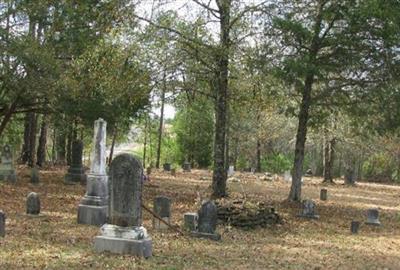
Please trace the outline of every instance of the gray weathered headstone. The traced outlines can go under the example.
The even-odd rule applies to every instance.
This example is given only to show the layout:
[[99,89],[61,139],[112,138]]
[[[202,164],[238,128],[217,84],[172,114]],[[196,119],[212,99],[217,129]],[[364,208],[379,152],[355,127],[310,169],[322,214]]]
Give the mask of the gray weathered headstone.
[[191,164],[188,162],[186,161],[184,162],[182,167],[184,172],[191,172]]
[[192,235],[196,237],[206,238],[214,240],[218,240],[217,241],[221,239],[220,235],[216,233],[217,219],[218,219],[217,212],[217,208],[213,201],[207,201],[202,204],[202,205],[199,211],[198,212],[198,223],[197,230],[192,232]]
[[325,201],[327,200],[328,196],[328,190],[326,189],[321,189],[320,192],[320,200]]
[[95,238],[94,247],[97,252],[101,252],[108,251],[112,253],[123,254],[129,254],[144,257],[148,257],[152,256],[152,241],[148,234],[146,229],[142,225],[142,210],[141,206],[142,200],[142,181],[143,169],[140,161],[131,155],[127,154],[120,154],[112,162],[110,168],[110,179],[109,187],[110,193],[109,216],[109,223],[105,224],[101,227],[101,235]]
[[37,167],[32,167],[31,170],[30,183],[35,184],[39,184],[40,180],[39,171]]
[[366,224],[369,225],[380,226],[381,224],[379,220],[379,210],[375,208],[372,208],[367,210],[367,219]]
[[6,217],[3,211],[1,209],[0,211],[0,237],[5,237],[5,231],[6,233],[5,226]]
[[100,118],[101,119],[96,120],[94,126],[94,132],[92,161],[90,171],[87,177],[86,192],[79,205],[78,210],[78,223],[82,224],[99,225],[105,224],[107,219],[108,199],[108,177],[106,173],[106,121]]
[[13,158],[11,148],[9,145],[5,145],[2,150],[1,154],[0,173],[0,181],[2,181],[6,180],[12,183],[16,183],[16,174],[13,163]]
[[198,215],[199,214],[195,213],[188,212],[184,214],[184,228],[189,231],[196,231],[197,229],[198,217]]
[[71,164],[67,173],[64,178],[64,183],[67,184],[86,184],[86,176],[82,161],[83,149],[83,142],[80,140],[76,140],[72,142],[72,144],[71,149],[72,147]]
[[307,218],[318,219],[319,217],[320,216],[316,214],[316,209],[315,211],[316,206],[315,202],[311,200],[304,200],[303,203],[303,208],[302,213],[297,216]]
[[39,215],[40,213],[40,208],[41,208],[39,195],[37,193],[33,192],[30,192],[27,198],[26,205],[26,213],[30,215]]
[[164,163],[163,166],[163,170],[166,171],[171,171],[171,164],[169,163]]
[[352,234],[357,234],[359,229],[360,223],[359,221],[353,221],[352,220],[350,229]]
[[[153,205],[153,209],[154,213],[168,223],[170,223],[171,213],[171,200],[168,198],[163,196],[159,196],[154,199]],[[168,226],[158,219],[154,217],[153,220],[153,228],[159,230],[168,229]]]

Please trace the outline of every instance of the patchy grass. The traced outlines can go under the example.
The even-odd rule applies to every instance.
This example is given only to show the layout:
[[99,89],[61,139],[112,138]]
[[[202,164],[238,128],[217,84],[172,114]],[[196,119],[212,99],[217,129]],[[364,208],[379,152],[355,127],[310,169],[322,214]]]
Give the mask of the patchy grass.
[[[253,202],[264,201],[275,207],[284,219],[284,224],[270,228],[245,231],[221,225],[218,229],[222,236],[222,242],[214,242],[209,240],[185,238],[172,231],[161,232],[152,230],[150,215],[144,212],[144,225],[148,230],[153,239],[153,257],[146,260],[128,256],[94,253],[92,247],[93,239],[100,232],[97,227],[76,224],[77,206],[85,191],[83,186],[67,186],[63,184],[64,169],[41,171],[41,183],[38,187],[30,184],[28,170],[21,168],[18,175],[19,179],[16,185],[0,183],[0,207],[7,215],[7,236],[0,240],[0,269],[214,269],[400,269],[400,186],[361,183],[354,187],[346,187],[339,181],[334,185],[323,186],[320,179],[306,178],[303,187],[304,198],[310,198],[317,202],[320,220],[306,220],[295,217],[300,210],[298,205],[285,202],[289,189],[289,183],[280,180],[272,182],[261,182],[253,174],[239,174],[240,183],[229,183],[230,195],[235,198],[242,198]],[[177,172],[177,177],[172,177],[168,174],[159,172],[152,174],[152,185],[144,188],[144,203],[150,207],[154,197],[158,195],[167,195],[173,199],[173,223],[182,225],[183,212],[196,211],[200,200],[209,194],[210,172],[196,170],[191,173]],[[350,235],[350,220],[364,221],[366,208],[379,207],[383,226],[378,228],[362,225],[358,235]],[[32,218],[25,215],[25,203],[27,194],[32,191],[38,192],[41,196],[43,217]],[[328,202],[319,201],[319,192],[322,187],[328,188]]]

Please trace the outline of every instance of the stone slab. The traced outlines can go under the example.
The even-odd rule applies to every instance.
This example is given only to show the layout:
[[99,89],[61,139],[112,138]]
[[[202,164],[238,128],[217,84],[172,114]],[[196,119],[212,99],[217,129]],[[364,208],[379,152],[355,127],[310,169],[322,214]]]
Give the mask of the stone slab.
[[308,215],[300,214],[296,216],[298,217],[305,218],[314,219],[318,219],[321,217],[318,215]]
[[95,225],[99,226],[105,224],[107,221],[108,206],[104,206],[86,205],[80,204],[78,208],[78,223],[81,224]]
[[102,236],[96,236],[94,242],[94,247],[95,251],[100,253],[103,252],[109,252],[117,254],[127,254],[147,258],[152,256],[152,242],[151,238],[140,240],[125,239],[121,238],[117,238]]
[[221,239],[221,235],[216,233],[212,234],[208,233],[203,233],[195,231],[193,231],[192,233],[191,231],[191,236],[199,238],[203,238],[210,239],[216,241],[220,241]]

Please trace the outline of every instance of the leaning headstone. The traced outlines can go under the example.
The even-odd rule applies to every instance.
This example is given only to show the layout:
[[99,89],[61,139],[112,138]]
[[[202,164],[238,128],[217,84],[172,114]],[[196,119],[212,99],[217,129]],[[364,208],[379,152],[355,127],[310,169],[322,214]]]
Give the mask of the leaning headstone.
[[380,226],[381,224],[379,220],[379,210],[375,208],[371,209],[368,209],[367,212],[367,219],[366,224],[369,225]]
[[[154,213],[168,223],[170,223],[171,211],[171,201],[168,197],[159,196],[154,199],[153,208]],[[157,218],[153,217],[153,228],[159,230],[168,229],[168,226]]]
[[1,209],[0,212],[0,237],[5,237],[5,225],[6,217],[3,211]]
[[92,157],[90,172],[87,177],[86,192],[79,205],[78,210],[78,223],[82,224],[99,225],[105,224],[107,219],[108,199],[108,177],[106,173],[106,121],[100,118],[101,119],[96,120],[94,126],[94,136],[93,143],[94,147]]
[[350,229],[352,234],[357,234],[359,229],[360,223],[359,221],[352,221],[351,223],[351,227]]
[[302,213],[297,216],[301,217],[315,219],[319,219],[319,215],[316,214],[316,205],[314,201],[310,200],[306,200],[304,201],[303,202],[303,208]]
[[80,140],[76,140],[72,142],[72,147],[71,145],[72,150],[71,159],[71,164],[69,168],[67,173],[64,178],[64,183],[67,184],[86,184],[86,176],[82,161],[83,149],[83,142]]
[[166,171],[171,171],[171,164],[169,163],[164,163],[163,166],[163,170]]
[[191,164],[188,162],[184,162],[183,165],[183,171],[186,172],[191,172]]
[[127,154],[121,154],[112,161],[110,168],[110,181],[109,185],[110,193],[109,216],[109,223],[105,224],[101,227],[101,235],[96,237],[94,243],[94,247],[97,252],[101,252],[108,251],[112,253],[123,254],[129,254],[144,257],[150,257],[152,254],[152,241],[148,234],[146,229],[142,225],[142,210],[141,206],[142,202],[142,179],[143,169],[140,161],[131,155]]
[[320,194],[320,200],[325,201],[326,201],[328,196],[328,192],[327,189],[321,189]]
[[199,214],[195,213],[188,212],[184,214],[184,228],[189,231],[196,231],[197,229],[198,217],[198,215]]
[[198,212],[198,224],[197,229],[196,231],[192,231],[192,236],[203,238],[206,238],[217,241],[221,239],[221,234],[220,236],[217,232],[216,234],[217,218],[218,220],[217,212],[217,208],[213,201],[207,201],[202,204],[202,205],[199,211]]
[[2,150],[1,154],[0,173],[0,181],[2,181],[6,180],[12,183],[16,183],[16,175],[13,163],[13,158],[11,148],[9,145],[5,145]]
[[31,170],[30,183],[35,184],[39,184],[40,180],[39,173],[39,171],[37,167],[32,167]]
[[39,195],[37,193],[33,192],[30,192],[27,198],[26,205],[26,213],[29,215],[39,215],[40,213],[40,208],[41,208]]

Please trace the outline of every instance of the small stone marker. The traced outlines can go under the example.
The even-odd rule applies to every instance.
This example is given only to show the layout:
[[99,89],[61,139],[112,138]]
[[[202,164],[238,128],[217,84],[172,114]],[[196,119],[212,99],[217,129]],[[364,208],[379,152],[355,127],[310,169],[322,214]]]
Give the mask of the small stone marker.
[[302,213],[297,216],[301,217],[315,219],[319,219],[319,215],[317,215],[315,210],[316,206],[315,202],[311,200],[304,200],[303,203],[303,209]]
[[171,175],[175,177],[176,175],[176,170],[177,169],[173,168],[171,170]]
[[94,126],[94,132],[93,145],[94,145],[92,157],[93,157],[91,165],[90,172],[87,177],[86,192],[79,205],[78,210],[78,224],[102,225],[105,224],[107,219],[108,199],[108,177],[106,171],[106,121],[100,118],[101,119],[96,120]]
[[292,179],[290,171],[285,171],[283,177],[285,181],[290,182],[292,181]]
[[230,165],[227,173],[227,176],[230,177],[234,175],[234,166],[232,165]]
[[82,161],[83,149],[83,142],[80,140],[74,140],[72,143],[72,147],[71,164],[69,168],[67,173],[64,178],[64,183],[67,184],[77,184],[79,183],[83,185],[86,184],[86,176]]
[[328,192],[327,189],[321,189],[320,194],[320,200],[325,201],[326,201],[328,196]]
[[192,232],[191,234],[196,237],[205,238],[206,238],[217,241],[221,239],[221,235],[220,235],[215,232],[217,223],[217,208],[213,201],[207,201],[202,204],[202,205],[199,211],[198,212],[198,223],[197,230]]
[[0,212],[0,237],[5,237],[5,223],[6,217],[3,211],[1,209]]
[[26,205],[26,213],[29,215],[39,215],[40,213],[40,208],[41,208],[39,195],[37,193],[33,192],[30,192],[27,198]]
[[184,214],[184,228],[189,231],[196,231],[197,229],[198,217],[198,215],[199,214],[195,213],[188,212]]
[[164,163],[163,166],[163,170],[166,171],[171,171],[171,164],[169,163]]
[[15,170],[13,164],[13,158],[11,148],[9,145],[5,145],[2,150],[1,154],[0,173],[0,181],[2,181],[6,180],[12,183],[16,183],[16,175]]
[[[170,223],[171,211],[171,201],[168,197],[159,196],[154,199],[153,208],[154,213],[156,214],[168,223]],[[164,223],[162,222],[158,219],[154,217],[153,220],[153,228],[159,230],[169,229],[168,228],[168,226]]]
[[31,171],[30,183],[35,184],[39,184],[40,180],[39,173],[39,171],[37,167],[33,167],[32,166]]
[[190,163],[186,161],[186,162],[183,163],[183,171],[186,172],[191,172],[191,164]]
[[109,211],[109,223],[102,226],[100,236],[95,237],[94,247],[97,252],[101,252],[108,251],[112,253],[123,254],[129,254],[141,257],[148,257],[152,256],[152,241],[148,234],[146,229],[142,225],[142,210],[141,206],[142,190],[143,185],[142,181],[143,169],[140,161],[136,158],[129,154],[120,154],[112,162],[110,168],[110,181],[109,186],[110,190]]
[[353,234],[357,234],[359,229],[360,223],[359,221],[353,221],[351,222],[351,226],[350,230],[351,228],[351,233]]
[[375,208],[371,209],[368,209],[367,212],[367,221],[366,223],[367,225],[380,226],[381,224],[379,220],[379,210]]

